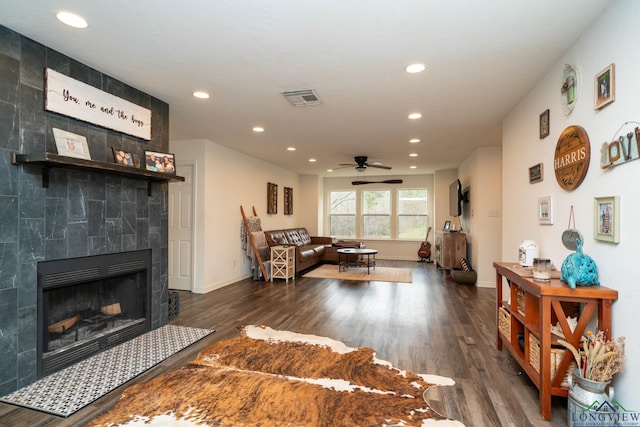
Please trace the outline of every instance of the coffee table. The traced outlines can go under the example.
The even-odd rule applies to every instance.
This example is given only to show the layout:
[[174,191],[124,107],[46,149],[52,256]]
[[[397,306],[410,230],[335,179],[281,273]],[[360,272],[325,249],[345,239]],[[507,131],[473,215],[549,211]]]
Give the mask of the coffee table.
[[[347,248],[337,249],[338,257],[339,272],[345,271],[350,267],[367,267],[367,273],[368,275],[372,266],[375,271],[376,260],[375,262],[375,256],[379,250],[371,249]],[[367,258],[366,263],[361,263],[357,261],[349,261],[349,255],[354,255],[358,257],[366,255]],[[343,254],[345,257],[345,261],[342,261]],[[374,258],[371,261],[371,256]]]

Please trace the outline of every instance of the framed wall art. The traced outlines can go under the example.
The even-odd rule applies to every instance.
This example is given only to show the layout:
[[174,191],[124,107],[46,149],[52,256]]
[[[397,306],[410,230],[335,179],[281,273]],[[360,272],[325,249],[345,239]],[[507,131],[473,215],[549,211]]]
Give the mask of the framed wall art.
[[607,242],[619,243],[620,235],[619,212],[619,196],[611,196],[609,197],[598,197],[594,198],[594,239]]
[[541,182],[543,179],[543,163],[539,163],[529,168],[529,182],[532,183]]
[[85,136],[79,135],[56,128],[52,128],[57,149],[59,155],[76,158],[91,160],[91,158],[87,143],[87,140]]
[[113,154],[115,163],[123,165],[138,167],[140,166],[140,157],[137,155],[126,151],[118,147],[112,147]]
[[120,132],[126,133],[147,140],[151,140],[151,110],[108,93],[46,67],[44,76],[45,88],[44,106],[46,110]]
[[145,151],[145,166],[146,170],[167,173],[172,174],[176,174],[175,163],[175,158],[174,154],[151,151]]
[[553,211],[552,200],[551,196],[545,196],[538,199],[538,220],[539,224],[548,225],[553,225]]
[[269,182],[267,185],[267,214],[277,214],[277,202],[278,188],[277,184],[271,183]]
[[550,110],[548,109],[539,115],[539,138],[542,139],[548,136],[550,132]]
[[284,187],[284,214],[287,215],[292,215],[293,213],[293,188],[288,187]]
[[598,110],[611,103],[615,100],[615,65],[612,63],[594,77],[594,82],[595,104],[593,109]]

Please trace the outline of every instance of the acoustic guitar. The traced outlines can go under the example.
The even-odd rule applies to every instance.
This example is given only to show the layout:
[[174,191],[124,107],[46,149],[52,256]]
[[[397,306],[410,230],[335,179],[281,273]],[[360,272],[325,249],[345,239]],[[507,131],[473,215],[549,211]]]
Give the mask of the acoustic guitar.
[[423,241],[418,251],[418,255],[420,258],[420,262],[424,261],[431,262],[430,258],[431,256],[431,243],[428,242],[428,238],[431,230],[433,228],[429,227],[424,243]]

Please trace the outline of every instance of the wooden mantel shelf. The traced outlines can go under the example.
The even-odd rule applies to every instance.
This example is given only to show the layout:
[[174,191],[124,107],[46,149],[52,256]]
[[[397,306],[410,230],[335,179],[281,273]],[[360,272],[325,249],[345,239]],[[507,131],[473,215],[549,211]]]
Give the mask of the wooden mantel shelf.
[[48,189],[49,179],[49,169],[56,168],[106,174],[142,180],[148,181],[148,194],[151,195],[151,182],[185,181],[184,177],[166,173],[151,171],[135,167],[105,162],[75,158],[48,152],[23,154],[12,152],[12,164],[34,165],[42,167],[42,186]]

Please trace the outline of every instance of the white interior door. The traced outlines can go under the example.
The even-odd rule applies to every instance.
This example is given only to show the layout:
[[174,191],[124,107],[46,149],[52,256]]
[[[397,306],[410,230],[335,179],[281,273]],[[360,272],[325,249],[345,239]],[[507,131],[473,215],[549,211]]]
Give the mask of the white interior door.
[[169,202],[168,255],[169,259],[168,278],[169,289],[186,290],[192,291],[193,286],[193,260],[194,210],[193,187],[193,174],[194,168],[193,164],[182,164],[178,166],[179,175],[186,177],[184,182],[177,181],[169,184]]

